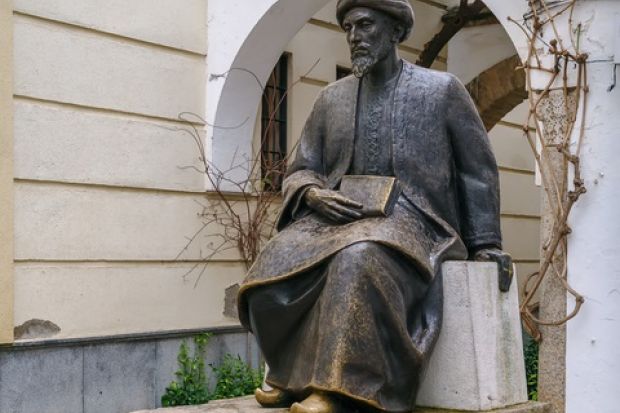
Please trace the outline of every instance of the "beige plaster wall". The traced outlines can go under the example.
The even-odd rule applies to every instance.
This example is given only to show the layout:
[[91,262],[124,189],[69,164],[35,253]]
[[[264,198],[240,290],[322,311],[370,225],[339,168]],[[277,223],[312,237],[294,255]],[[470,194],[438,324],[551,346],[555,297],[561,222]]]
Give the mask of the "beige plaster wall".
[[[67,338],[214,326],[235,323],[222,315],[225,287],[239,280],[244,271],[234,251],[218,254],[196,284],[203,257],[209,253],[206,238],[201,238],[177,258],[192,235],[203,226],[202,211],[210,202],[203,197],[204,177],[187,166],[199,166],[198,149],[176,116],[184,111],[205,115],[207,21],[207,0],[187,0],[181,8],[175,0],[109,1],[104,8],[99,1],[53,0],[49,1],[15,0],[12,24],[0,23],[0,31],[8,27],[14,32],[14,79],[12,108],[14,112],[15,310],[11,325],[0,329],[3,333],[34,319],[49,320],[61,329],[53,338]],[[6,193],[6,165],[3,161],[1,192]],[[0,314],[9,311],[1,288]],[[210,226],[202,234],[220,231]]]
[[12,100],[13,78],[13,35],[12,12],[12,0],[0,1],[0,344],[13,341],[13,280],[14,276],[13,259],[13,119]]
[[[182,111],[205,113],[206,55],[206,0],[191,0],[181,9],[174,0],[111,1],[105,9],[95,0],[85,0],[78,4],[69,0],[15,0],[14,16],[4,1],[1,18],[14,20],[9,25],[0,20],[0,31],[14,31],[14,87],[3,76],[0,103],[13,111],[0,110],[0,116],[14,112],[14,128],[0,122],[0,154],[9,153],[10,135],[14,129],[14,171],[9,160],[0,164],[0,206],[10,214],[0,214],[0,237],[5,237],[0,264],[0,340],[10,340],[13,328],[34,319],[49,320],[61,329],[53,338],[83,337],[235,324],[222,315],[225,288],[243,278],[244,268],[234,250],[218,253],[203,273],[200,262],[210,251],[205,234],[222,232],[220,227],[208,227],[180,257],[188,239],[203,226],[202,212],[213,205],[203,196],[204,178],[187,166],[199,166],[197,148],[176,117]],[[491,138],[502,170],[503,224],[507,249],[513,253],[522,273],[534,266],[538,256],[537,208],[527,200],[534,196],[529,180],[533,175],[533,162],[518,137],[518,109],[492,131]],[[348,66],[349,58],[344,37],[334,22],[334,1],[309,21],[285,49],[292,54],[290,81],[301,80],[291,91],[289,103],[289,136],[292,143],[300,133],[318,91],[336,77],[336,65]],[[436,31],[443,8],[415,1],[418,23],[413,38],[400,49],[404,58],[414,61],[428,36]],[[445,50],[435,69],[446,70]],[[13,317],[11,310],[13,278],[15,300]],[[15,235],[11,236],[14,204]],[[6,55],[9,45],[0,48]],[[314,70],[307,72],[320,57]]]

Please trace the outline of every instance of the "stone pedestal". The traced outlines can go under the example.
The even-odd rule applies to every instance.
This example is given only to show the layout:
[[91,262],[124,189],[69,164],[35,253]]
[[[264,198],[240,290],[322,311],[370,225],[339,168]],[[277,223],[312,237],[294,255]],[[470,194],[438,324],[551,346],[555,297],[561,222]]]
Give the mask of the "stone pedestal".
[[[165,408],[154,410],[143,410],[135,413],[288,413],[288,409],[284,408],[270,409],[261,408],[256,402],[252,396],[234,399],[217,401],[213,401],[207,404],[199,406],[188,406],[172,408]],[[495,410],[491,413],[552,413],[549,405],[535,402],[530,402],[503,409]],[[464,413],[464,411],[458,410],[449,410],[451,411],[423,408],[417,408],[414,413]],[[346,412],[350,413],[356,412]]]
[[515,277],[509,293],[499,292],[497,269],[495,263],[485,263],[456,261],[443,264],[444,300],[444,321],[439,339],[428,366],[427,375],[422,385],[418,398],[418,405],[438,408],[471,411],[482,411],[501,408],[527,402],[527,394],[520,319],[518,307],[518,294]]
[[[441,333],[418,397],[418,406],[417,413],[447,413],[446,409],[453,413],[491,411],[497,413],[551,413],[548,405],[537,403],[528,403],[524,367],[522,341],[518,304],[518,296],[515,279],[508,293],[499,292],[497,266],[493,263],[483,263],[456,261],[443,264],[444,300],[444,321]],[[239,399],[216,401],[203,406],[163,409],[161,413],[285,413],[288,409],[261,409],[251,396]]]

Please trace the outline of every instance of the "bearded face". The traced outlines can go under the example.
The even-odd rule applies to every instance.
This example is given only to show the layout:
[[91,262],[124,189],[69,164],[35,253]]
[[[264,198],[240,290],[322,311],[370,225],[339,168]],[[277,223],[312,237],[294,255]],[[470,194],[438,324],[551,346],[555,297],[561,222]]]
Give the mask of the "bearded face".
[[386,58],[389,54],[396,46],[395,36],[394,34],[397,29],[397,22],[389,16],[379,11],[367,8],[361,7],[351,10],[346,16],[343,22],[343,26],[346,32],[351,54],[352,71],[355,76],[360,78],[367,74],[378,62]]

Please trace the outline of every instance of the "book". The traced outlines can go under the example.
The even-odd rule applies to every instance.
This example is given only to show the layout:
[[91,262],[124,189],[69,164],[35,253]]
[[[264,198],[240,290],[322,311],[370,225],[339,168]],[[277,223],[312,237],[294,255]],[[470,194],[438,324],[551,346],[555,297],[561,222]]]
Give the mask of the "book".
[[390,215],[397,200],[400,193],[397,181],[395,177],[368,175],[344,175],[340,184],[340,191],[342,195],[363,205],[362,212],[365,216],[386,216]]

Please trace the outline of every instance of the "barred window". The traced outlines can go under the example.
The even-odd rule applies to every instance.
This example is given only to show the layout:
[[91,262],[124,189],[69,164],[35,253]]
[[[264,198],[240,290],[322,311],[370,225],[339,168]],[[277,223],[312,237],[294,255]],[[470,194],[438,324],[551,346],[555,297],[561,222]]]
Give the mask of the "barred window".
[[287,143],[287,102],[288,68],[289,54],[283,54],[276,65],[266,84],[262,99],[261,128],[261,174],[263,181],[263,189],[267,191],[280,191],[286,167]]

